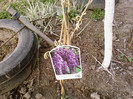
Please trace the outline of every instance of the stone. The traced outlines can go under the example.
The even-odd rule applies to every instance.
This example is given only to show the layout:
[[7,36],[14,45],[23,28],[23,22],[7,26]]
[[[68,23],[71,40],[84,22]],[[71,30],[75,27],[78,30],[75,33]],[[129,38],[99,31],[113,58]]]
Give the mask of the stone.
[[23,97],[27,98],[25,99],[30,99],[31,97],[31,95],[27,92]]
[[105,56],[104,55],[104,50],[102,48],[100,51],[101,55]]
[[117,37],[115,36],[113,36],[113,41],[116,41],[117,39]]
[[92,65],[91,68],[93,70],[95,70],[96,66],[94,65]]
[[129,66],[128,69],[129,70],[133,70],[133,66]]
[[40,99],[46,99],[43,95]]
[[35,98],[37,99],[41,99],[42,98],[42,94],[38,93],[35,95]]
[[22,94],[25,94],[26,92],[26,88],[24,87],[22,87],[19,92]]
[[100,95],[98,94],[96,93],[98,92],[95,92],[91,94],[91,98],[94,99],[100,99]]

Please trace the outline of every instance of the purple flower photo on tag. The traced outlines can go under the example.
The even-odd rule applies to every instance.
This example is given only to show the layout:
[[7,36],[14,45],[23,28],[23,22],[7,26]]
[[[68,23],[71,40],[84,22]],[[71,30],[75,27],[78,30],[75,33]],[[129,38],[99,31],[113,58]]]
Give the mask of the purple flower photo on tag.
[[61,46],[54,49],[50,51],[50,53],[52,64],[54,68],[54,70],[57,76],[58,75],[64,75],[68,74],[66,75],[76,74],[80,72],[81,72],[81,67],[80,56],[80,52],[79,48],[73,46],[69,46],[66,45],[62,46]]

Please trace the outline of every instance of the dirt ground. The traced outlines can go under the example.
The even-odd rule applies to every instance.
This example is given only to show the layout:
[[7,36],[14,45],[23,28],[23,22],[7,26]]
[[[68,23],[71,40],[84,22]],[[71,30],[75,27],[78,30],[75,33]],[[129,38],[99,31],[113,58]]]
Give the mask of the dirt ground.
[[[1,61],[5,58],[7,57],[13,52],[17,45],[17,36],[16,36],[12,39],[6,44],[1,48],[0,49],[0,61]],[[12,30],[4,29],[0,28],[0,45],[1,45],[11,37],[14,33]]]
[[[110,69],[113,74],[114,75],[111,75],[107,72],[101,69],[99,69],[100,65],[94,58],[98,60],[102,63],[103,58],[104,44],[104,29],[103,31],[104,26],[103,21],[93,21],[88,18],[89,10],[83,21],[82,27],[80,31],[76,33],[75,37],[72,42],[72,46],[73,45],[80,47],[81,51],[82,62],[83,74],[83,78],[81,79],[65,80],[65,85],[64,83],[66,94],[68,97],[69,95],[69,99],[92,99],[91,96],[94,95],[98,97],[100,96],[100,98],[101,99],[133,99],[133,63],[128,60],[129,58],[133,57],[133,43],[129,48],[130,40],[130,30],[133,29],[133,0],[122,0],[116,5],[115,14],[115,19],[113,29],[114,38],[113,39],[113,56],[111,64]],[[45,42],[42,42],[39,54],[39,59],[37,63],[37,65],[35,69],[29,78],[21,85],[17,88],[1,96],[0,95],[0,99],[60,99],[60,86],[59,82],[55,78],[54,72],[49,59],[45,60],[44,60],[43,56],[45,52],[53,48],[46,46]],[[80,33],[80,32],[85,26],[89,21],[89,25],[85,29],[84,31]],[[95,99],[99,99],[99,98],[93,98]],[[78,35],[76,34],[81,33]],[[124,56],[121,55],[124,54]]]

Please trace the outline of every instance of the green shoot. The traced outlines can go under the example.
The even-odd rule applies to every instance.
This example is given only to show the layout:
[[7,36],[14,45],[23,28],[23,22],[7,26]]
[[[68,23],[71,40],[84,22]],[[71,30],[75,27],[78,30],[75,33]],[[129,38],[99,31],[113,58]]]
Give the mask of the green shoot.
[[[77,13],[77,11],[71,8],[71,9],[68,15],[69,21],[76,21]],[[61,20],[62,22],[63,18],[63,15],[62,14],[58,16],[59,20]]]
[[4,1],[5,0],[0,0],[0,3]]
[[56,1],[52,0],[39,0],[44,3],[47,2],[54,3]]
[[69,96],[64,94],[60,96],[64,98],[67,99],[71,97]]
[[39,56],[38,58],[37,56],[36,61],[39,62],[40,60]]
[[122,54],[118,57],[119,62],[120,61],[124,60],[124,56],[126,55]]
[[93,20],[102,20],[104,16],[104,10],[100,9],[94,9],[93,12],[90,13],[89,18]]
[[133,57],[132,57],[128,60],[131,62],[133,62]]

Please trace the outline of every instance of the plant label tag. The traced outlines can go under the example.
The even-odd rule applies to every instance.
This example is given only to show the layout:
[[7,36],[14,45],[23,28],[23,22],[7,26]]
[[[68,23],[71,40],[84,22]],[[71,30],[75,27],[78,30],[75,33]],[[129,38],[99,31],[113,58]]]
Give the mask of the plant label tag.
[[82,72],[81,61],[80,48],[74,46],[68,45],[61,45],[63,46],[58,46],[50,51],[49,53],[52,64],[57,81],[58,80],[71,79],[82,78]]

